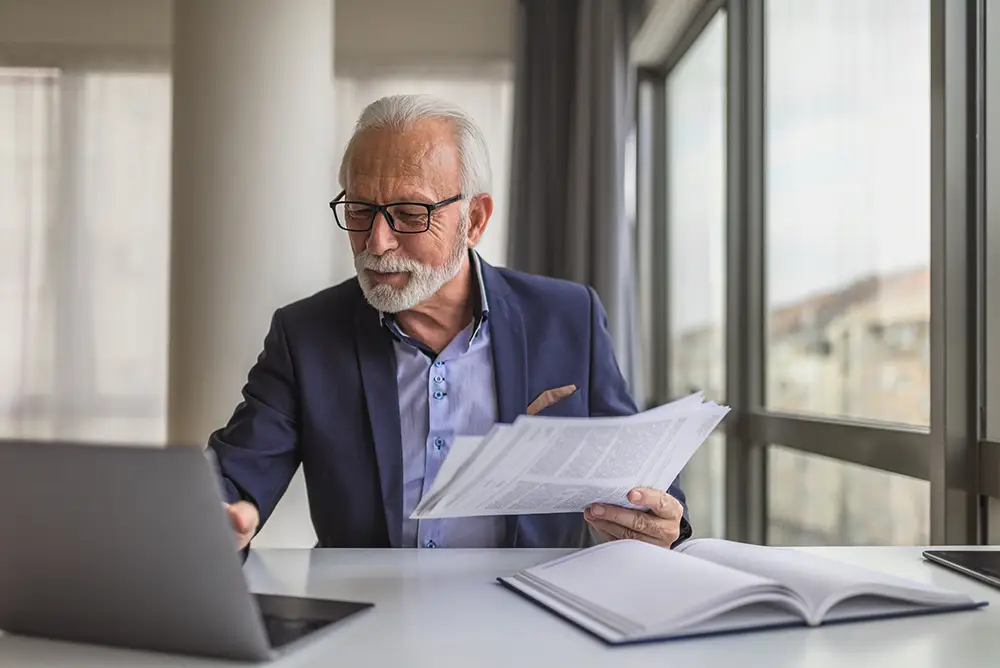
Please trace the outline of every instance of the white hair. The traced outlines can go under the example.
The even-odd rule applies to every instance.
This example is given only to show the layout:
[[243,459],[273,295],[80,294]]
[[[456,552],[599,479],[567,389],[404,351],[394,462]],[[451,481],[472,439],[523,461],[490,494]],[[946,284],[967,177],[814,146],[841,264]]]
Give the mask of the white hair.
[[[448,120],[454,127],[456,145],[460,160],[460,186],[463,197],[468,198],[491,191],[492,177],[487,143],[481,130],[472,118],[461,108],[447,101],[426,95],[394,95],[381,98],[369,104],[361,113],[344,153],[339,172],[340,188],[347,188],[347,172],[351,154],[359,135],[367,131],[385,128],[401,131],[422,119],[437,118]],[[467,198],[463,203],[463,210],[468,207]]]

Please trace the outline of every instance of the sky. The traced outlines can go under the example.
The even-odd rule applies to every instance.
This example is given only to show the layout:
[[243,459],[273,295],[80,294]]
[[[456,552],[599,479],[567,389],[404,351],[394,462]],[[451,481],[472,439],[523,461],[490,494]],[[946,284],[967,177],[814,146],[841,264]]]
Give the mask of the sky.
[[[929,263],[930,107],[929,0],[768,0],[766,21],[765,218],[766,287],[770,306],[790,303],[870,275]],[[718,14],[668,79],[669,190],[671,243],[672,330],[679,331],[721,319],[724,305],[725,143],[725,15]]]

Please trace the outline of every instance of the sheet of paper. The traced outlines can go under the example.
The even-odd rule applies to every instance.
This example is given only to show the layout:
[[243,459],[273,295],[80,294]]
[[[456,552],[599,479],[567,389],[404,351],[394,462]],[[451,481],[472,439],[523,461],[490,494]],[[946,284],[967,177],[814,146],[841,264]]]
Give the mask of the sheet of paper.
[[730,410],[694,395],[632,416],[601,418],[565,418],[521,416],[511,425],[498,425],[484,437],[457,439],[434,482],[411,517],[417,519],[492,515],[579,512],[596,501],[634,508],[625,497],[632,488],[642,486],[666,489],[704,440]]

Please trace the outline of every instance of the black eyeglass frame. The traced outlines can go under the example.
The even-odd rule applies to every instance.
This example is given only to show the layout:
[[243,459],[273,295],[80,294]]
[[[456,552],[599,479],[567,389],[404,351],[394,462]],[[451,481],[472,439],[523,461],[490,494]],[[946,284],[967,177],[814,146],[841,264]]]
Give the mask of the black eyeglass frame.
[[[430,227],[431,215],[433,211],[461,200],[465,197],[460,193],[447,199],[434,203],[403,201],[390,203],[381,205],[363,201],[341,199],[346,195],[346,191],[342,191],[339,195],[329,203],[338,227],[349,232],[367,232],[371,230],[378,213],[382,213],[390,227],[395,232],[401,234],[418,234],[427,232]],[[388,209],[392,206],[421,206],[427,209],[426,223],[425,228],[418,230],[401,230],[397,228],[394,220]],[[340,220],[335,207],[339,204],[349,205],[354,204],[369,207],[372,213],[367,227],[362,229],[346,227]]]

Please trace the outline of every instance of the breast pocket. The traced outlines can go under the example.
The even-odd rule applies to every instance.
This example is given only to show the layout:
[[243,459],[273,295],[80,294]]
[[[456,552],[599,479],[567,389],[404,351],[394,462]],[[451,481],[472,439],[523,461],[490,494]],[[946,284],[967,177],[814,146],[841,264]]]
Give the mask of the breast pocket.
[[527,411],[529,415],[568,417],[579,417],[587,415],[585,398],[582,390],[573,385],[567,385],[548,389],[542,392],[529,404]]

